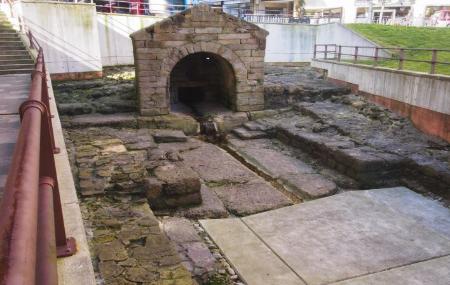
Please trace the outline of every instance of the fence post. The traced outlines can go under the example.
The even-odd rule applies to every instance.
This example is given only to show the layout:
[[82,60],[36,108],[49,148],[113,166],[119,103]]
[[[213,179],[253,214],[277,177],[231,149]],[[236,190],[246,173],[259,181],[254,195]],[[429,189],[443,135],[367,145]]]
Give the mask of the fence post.
[[328,46],[326,43],[324,53],[324,59],[326,60],[328,56]]
[[358,55],[358,51],[359,47],[357,46],[355,46],[354,61],[355,64],[357,61]]
[[377,46],[375,49],[374,62],[374,66],[377,66],[378,65],[379,49]]
[[400,49],[399,52],[399,65],[398,69],[401,70],[403,70],[404,58],[404,49]]
[[31,31],[28,31],[27,35],[30,43],[30,48],[33,49],[34,49],[33,37]]
[[338,47],[338,61],[342,61],[341,60],[342,47],[340,44]]
[[316,59],[317,55],[317,44],[315,44],[314,47],[313,58]]
[[432,55],[431,66],[430,74],[435,74],[436,65],[437,57],[437,50],[433,49],[432,51]]

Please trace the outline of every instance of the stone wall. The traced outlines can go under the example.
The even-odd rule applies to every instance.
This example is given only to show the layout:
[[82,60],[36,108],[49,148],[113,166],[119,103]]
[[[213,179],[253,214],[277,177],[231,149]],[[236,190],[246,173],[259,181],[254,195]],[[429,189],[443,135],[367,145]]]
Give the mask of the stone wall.
[[231,65],[236,82],[234,92],[230,98],[231,108],[236,111],[243,111],[260,110],[264,108],[263,82],[264,78],[264,58],[267,32],[255,25],[246,22],[205,5],[199,5],[164,20],[132,34],[133,45],[139,98],[140,111],[142,115],[157,115],[170,113],[170,74],[175,65],[183,58],[189,55],[204,52],[219,56],[227,61]]

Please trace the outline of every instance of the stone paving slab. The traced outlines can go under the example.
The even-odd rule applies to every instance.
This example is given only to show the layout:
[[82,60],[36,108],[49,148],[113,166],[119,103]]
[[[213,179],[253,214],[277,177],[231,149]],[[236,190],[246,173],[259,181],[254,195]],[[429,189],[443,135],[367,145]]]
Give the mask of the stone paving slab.
[[257,237],[251,231],[240,219],[233,218],[229,219],[203,220],[199,222],[205,228],[233,266],[238,269],[239,274],[243,280],[248,285],[306,285],[303,281],[284,263]]
[[293,154],[283,149],[275,140],[265,139],[242,140],[229,137],[228,140],[228,147],[252,165],[261,170],[274,179],[277,179],[289,189],[298,194],[304,199],[314,199],[333,194],[337,191],[337,185],[332,181],[318,173],[311,166],[297,158]]
[[[450,284],[450,263],[445,264],[437,259],[450,255],[450,210],[436,202],[415,193],[404,187],[345,192],[341,194],[246,217],[241,220],[253,234],[254,238],[258,238],[282,261],[290,267],[292,271],[310,285],[327,284],[347,280],[347,284]],[[234,235],[240,236],[245,230],[230,227],[230,220],[219,220],[214,222],[202,221],[203,226],[227,256],[241,255],[236,264],[230,259],[244,280],[248,272],[258,271],[262,265],[257,260],[253,260],[253,252],[240,240],[234,239]],[[434,261],[438,265],[434,267],[424,263]],[[427,272],[428,277],[420,277],[420,272]],[[425,282],[428,280],[440,280],[441,283]],[[266,281],[258,284],[268,284]]]
[[[336,285],[368,285],[366,284],[375,285],[398,284],[417,284],[448,285],[450,282],[450,272],[449,268],[450,262],[450,256],[443,257],[422,262],[377,273],[331,284]],[[400,279],[402,283],[398,283]]]

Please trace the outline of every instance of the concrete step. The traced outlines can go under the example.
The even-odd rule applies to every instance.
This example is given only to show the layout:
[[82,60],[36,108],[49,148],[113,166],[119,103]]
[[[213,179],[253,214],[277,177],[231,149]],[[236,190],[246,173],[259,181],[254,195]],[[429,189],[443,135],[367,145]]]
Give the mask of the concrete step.
[[0,56],[5,55],[23,56],[28,56],[29,58],[29,54],[25,48],[17,49],[6,49],[0,48]]
[[32,69],[34,68],[34,64],[26,63],[28,64],[3,64],[5,65],[0,64],[0,70],[9,70],[26,69]]
[[24,45],[22,41],[0,41],[0,48],[12,48],[16,49],[16,48],[20,49],[23,48],[24,50]]
[[33,60],[31,58],[19,59],[3,58],[1,55],[0,57],[0,68],[3,66],[19,64],[34,64]]
[[[0,61],[15,61],[18,63],[21,63],[16,61],[20,61],[28,61],[32,63],[34,63],[33,59],[26,53],[22,54],[24,55],[0,55]],[[29,62],[25,62],[27,63]]]
[[33,70],[34,69],[12,69],[10,70],[0,70],[0,75],[17,74],[31,74]]
[[17,33],[0,33],[0,41],[7,40],[19,40],[19,37]]
[[0,33],[3,32],[15,32],[14,28],[11,26],[0,26]]

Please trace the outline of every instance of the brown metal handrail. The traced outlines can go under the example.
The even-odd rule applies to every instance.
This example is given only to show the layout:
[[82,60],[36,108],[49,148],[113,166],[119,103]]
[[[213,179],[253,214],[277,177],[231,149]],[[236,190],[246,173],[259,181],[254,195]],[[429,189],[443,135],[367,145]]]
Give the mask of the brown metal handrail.
[[[3,197],[0,203],[0,284],[4,285],[17,284],[41,284],[49,285],[58,284],[56,258],[71,255],[76,252],[75,239],[66,237],[55,165],[54,154],[60,151],[55,145],[51,120],[46,71],[43,50],[39,48],[35,68],[32,74],[32,82],[29,98],[21,104],[19,111],[21,119],[21,126],[4,190]],[[30,32],[30,43],[37,43]]]
[[[415,62],[430,63],[430,74],[436,74],[436,65],[440,64],[443,65],[450,65],[450,62],[442,61],[438,61],[438,53],[450,53],[450,49],[438,49],[416,48],[383,47],[359,46],[354,46],[330,44],[316,44],[314,47],[314,59],[318,58],[318,54],[323,54],[323,59],[327,59],[341,61],[343,56],[351,57],[354,63],[363,58],[374,60],[373,65],[377,66],[381,60],[398,61],[398,70],[404,70],[404,62]],[[404,55],[406,51],[427,51],[431,53],[431,60],[423,60],[408,58]],[[367,49],[374,49],[373,55],[365,55],[360,53],[361,51]],[[391,53],[392,57],[380,56],[380,51],[386,51]],[[353,53],[342,53],[343,48],[352,49]],[[324,49],[318,49],[322,47]],[[396,54],[399,56],[394,56]]]

